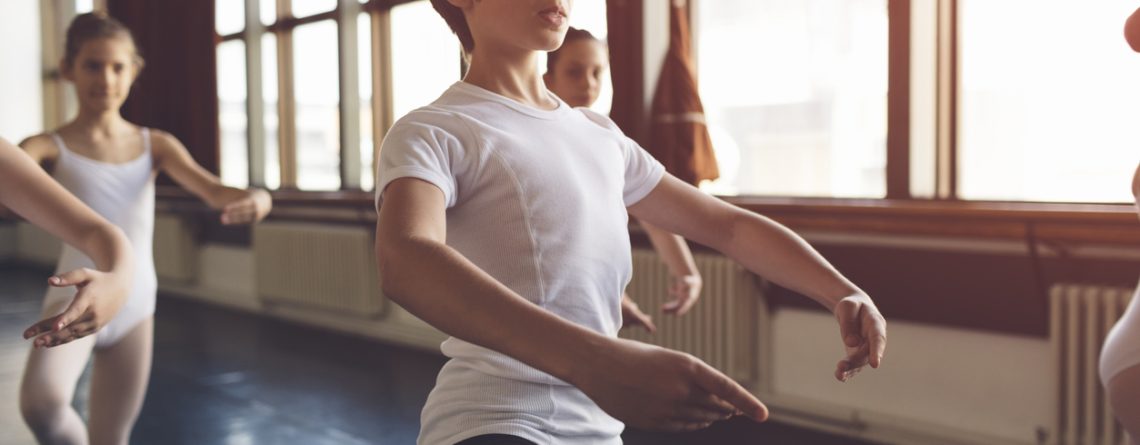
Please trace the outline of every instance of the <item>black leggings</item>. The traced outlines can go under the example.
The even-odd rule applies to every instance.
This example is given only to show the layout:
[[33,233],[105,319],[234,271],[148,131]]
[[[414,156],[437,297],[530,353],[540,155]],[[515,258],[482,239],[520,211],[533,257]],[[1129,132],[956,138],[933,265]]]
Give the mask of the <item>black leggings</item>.
[[456,445],[538,445],[533,442],[516,436],[497,434],[489,434],[487,435],[482,435],[467,439],[457,443]]

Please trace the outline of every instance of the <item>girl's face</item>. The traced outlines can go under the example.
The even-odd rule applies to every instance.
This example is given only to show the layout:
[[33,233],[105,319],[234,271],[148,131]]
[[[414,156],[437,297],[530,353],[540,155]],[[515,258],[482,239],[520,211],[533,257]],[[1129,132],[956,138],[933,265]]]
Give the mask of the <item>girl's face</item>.
[[82,44],[78,53],[70,66],[65,68],[64,77],[74,84],[81,108],[100,111],[117,110],[127,98],[138,71],[135,61],[135,49],[133,44],[127,37],[111,37],[90,40]]
[[527,52],[536,51],[552,51],[560,46],[568,27],[568,17],[574,0],[448,0],[454,5],[463,10],[474,39],[476,53],[489,48],[496,52],[511,51]]
[[608,55],[606,49],[602,43],[592,39],[580,39],[565,44],[559,51],[559,57],[552,69],[545,76],[547,87],[571,106],[576,107],[589,107],[597,100],[603,75],[608,68]]

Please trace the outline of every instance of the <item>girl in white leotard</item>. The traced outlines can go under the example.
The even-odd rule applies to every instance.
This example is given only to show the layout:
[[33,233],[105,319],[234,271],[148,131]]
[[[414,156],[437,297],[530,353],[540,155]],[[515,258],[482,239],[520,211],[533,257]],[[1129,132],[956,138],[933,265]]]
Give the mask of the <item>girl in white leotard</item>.
[[[1140,388],[1140,283],[1138,288],[1123,316],[1112,329],[1107,338],[1100,358],[1100,377],[1107,390],[1114,413],[1124,428],[1128,431],[1134,445],[1140,445]],[[1140,212],[1140,166],[1138,166],[1133,179],[1133,192],[1136,199],[1137,211]]]
[[[126,233],[138,264],[127,299],[119,313],[96,334],[56,348],[36,348],[30,353],[21,388],[20,405],[25,421],[41,443],[73,443],[126,444],[142,403],[149,375],[156,285],[151,245],[154,215],[154,180],[160,170],[215,209],[222,210],[221,221],[227,224],[256,222],[266,216],[272,204],[267,192],[224,187],[217,178],[198,165],[176,138],[164,132],[139,127],[121,118],[120,110],[143,63],[128,29],[112,18],[96,13],[77,16],[68,30],[62,75],[74,84],[80,110],[75,119],[55,131],[27,139],[21,145],[35,161],[50,166],[57,181]],[[92,353],[94,360],[87,426],[70,406],[75,386]],[[89,258],[67,246],[60,257],[59,269],[89,265]],[[50,289],[44,301],[44,315],[59,313],[68,300],[68,295]]]
[[[1114,413],[1117,419],[1129,434],[1132,445],[1140,445],[1140,283],[1124,315],[1113,328],[1106,340],[1100,359],[1100,379],[1105,388]],[[1140,9],[1137,9],[1126,21],[1124,32],[1126,40],[1135,51],[1140,52]],[[1138,165],[1132,181],[1132,189],[1136,202],[1136,209],[1140,214],[1140,165]]]

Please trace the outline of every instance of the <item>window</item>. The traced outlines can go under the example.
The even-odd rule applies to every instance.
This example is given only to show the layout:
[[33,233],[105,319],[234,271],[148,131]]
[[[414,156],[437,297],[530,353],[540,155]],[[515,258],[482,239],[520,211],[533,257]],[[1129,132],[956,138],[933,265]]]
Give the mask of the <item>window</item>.
[[88,13],[93,11],[95,7],[94,0],[76,0],[76,13],[79,14]]
[[[1132,0],[1106,0],[1076,4],[1064,2],[959,0],[960,83],[958,136],[959,196],[968,199],[1042,201],[1126,202],[1132,200],[1127,183],[1140,158],[1140,135],[1133,130],[1140,119],[1140,89],[1135,84],[1140,75],[1140,58],[1129,49],[1121,34],[1124,21],[1138,6]],[[1011,32],[1012,21],[1017,22],[1017,32]]]
[[[374,186],[374,161],[378,141],[395,117],[434,100],[447,86],[459,79],[461,58],[457,41],[426,0],[360,5],[329,0],[262,0],[253,3],[217,0],[217,33],[223,39],[218,47],[222,177],[227,184],[318,191],[350,189],[371,190]],[[258,29],[244,29],[246,15],[260,18]],[[358,97],[356,107],[343,97]],[[342,41],[346,48],[353,57],[344,57]],[[287,11],[277,10],[280,4],[292,8]],[[253,86],[257,95],[245,94]],[[246,12],[246,6],[259,8]]]
[[373,125],[375,116],[373,111],[372,46],[372,17],[368,14],[359,14],[358,19],[358,43],[360,108],[360,146],[361,190],[371,190],[374,186],[374,173],[376,169],[374,162],[375,146]]
[[839,197],[884,197],[885,191],[888,26],[885,0],[717,0],[715,6],[706,2],[696,15],[699,86],[722,177],[707,187],[715,193]]
[[340,188],[339,158],[340,136],[338,119],[339,87],[337,49],[337,23],[326,19],[316,23],[299,26],[293,32],[293,59],[296,141],[297,187],[302,190],[335,190]]
[[[456,38],[445,24],[441,26],[442,20],[427,0],[392,7],[391,15],[393,106],[393,116],[396,120],[416,108],[426,105],[434,100],[449,86],[459,79],[461,48]],[[425,54],[437,54],[437,57],[424,57]]]
[[299,17],[309,16],[330,11],[336,8],[337,0],[292,0],[292,12],[294,16]]
[[248,170],[248,142],[247,100],[245,62],[246,57],[244,41],[238,40],[231,40],[219,44],[217,49],[218,65],[218,81],[221,166],[220,176],[224,184],[236,187],[247,187],[249,183]]

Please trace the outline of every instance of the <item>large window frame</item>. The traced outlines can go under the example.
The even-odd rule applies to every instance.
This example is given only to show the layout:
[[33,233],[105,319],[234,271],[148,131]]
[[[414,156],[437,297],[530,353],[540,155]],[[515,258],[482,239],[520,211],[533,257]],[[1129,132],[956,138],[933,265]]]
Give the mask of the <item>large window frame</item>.
[[[243,38],[247,43],[247,60],[260,60],[260,35],[270,31],[278,36],[280,143],[282,188],[274,194],[281,199],[309,203],[336,200],[347,206],[370,202],[372,192],[359,190],[359,165],[352,165],[359,147],[356,40],[355,15],[364,10],[372,17],[373,115],[373,148],[378,151],[385,132],[396,118],[392,114],[390,73],[390,31],[388,11],[394,6],[419,0],[371,0],[362,4],[354,0],[339,0],[337,10],[297,19],[288,14],[289,0],[278,0],[278,20],[270,25],[260,24],[258,0],[247,0],[246,29],[238,33],[218,37],[218,41]],[[846,206],[885,209],[927,208],[940,205],[951,213],[997,210],[1007,215],[1030,204],[1034,210],[1049,209],[1049,213],[1098,214],[1115,222],[1134,211],[1131,205],[1115,203],[1047,203],[1016,201],[964,201],[958,197],[958,142],[957,138],[959,69],[958,20],[958,0],[885,0],[888,8],[888,80],[885,197],[881,199],[752,196],[723,197],[728,201],[759,211],[774,208],[786,209],[789,205],[812,209],[835,209]],[[341,162],[342,186],[341,192],[302,192],[296,190],[292,119],[291,43],[288,38],[293,27],[322,20],[337,20],[341,44]],[[260,128],[262,120],[260,67],[249,66],[250,128]],[[250,132],[250,185],[263,185],[264,142],[258,132]],[[647,92],[643,88],[621,93],[623,98],[644,104]],[[699,14],[703,0],[690,2],[691,13]],[[644,54],[644,39],[635,39],[640,51]],[[630,30],[644,30],[641,23]]]
[[[361,140],[359,31],[357,21],[360,14],[367,14],[371,22],[372,109],[372,158],[375,165],[382,139],[395,120],[392,109],[391,60],[391,30],[389,12],[395,6],[420,0],[338,0],[335,10],[299,17],[292,15],[292,0],[276,0],[276,16],[272,24],[263,24],[261,17],[261,0],[244,0],[245,25],[243,30],[235,33],[215,36],[218,43],[239,40],[245,42],[247,73],[247,102],[248,124],[251,129],[264,128],[266,114],[263,87],[265,81],[262,66],[262,36],[269,33],[276,37],[278,142],[278,154],[280,173],[280,189],[274,193],[284,196],[322,196],[326,199],[353,198],[370,191],[362,190]],[[297,154],[293,32],[297,27],[325,21],[336,22],[338,47],[340,176],[341,190],[336,192],[305,192],[298,190],[298,171]],[[249,182],[251,186],[266,187],[266,140],[262,131],[250,131],[247,136],[249,163]],[[460,74],[460,61],[456,60],[456,75]]]
[[[959,0],[885,0],[888,14],[888,89],[886,154],[887,164],[885,174],[886,192],[883,200],[914,200],[947,202],[966,201],[978,203],[1037,203],[1062,207],[1067,205],[1106,204],[1108,209],[1116,205],[1127,211],[1130,206],[1117,203],[1093,202],[1070,203],[1017,200],[997,201],[967,200],[960,197],[960,147],[959,143],[961,90]],[[793,200],[808,205],[818,201],[862,203],[865,199],[790,197],[771,195],[740,195],[740,201],[761,202],[769,198],[782,202]],[[716,7],[708,0],[690,1],[690,14],[700,14],[700,7]],[[695,26],[695,37],[700,39],[700,28]]]

